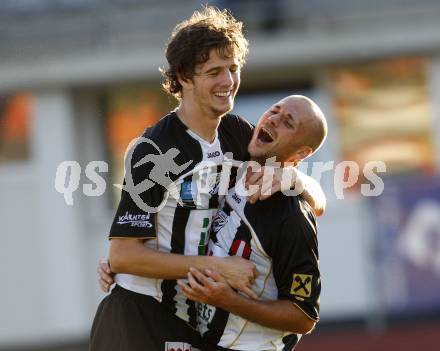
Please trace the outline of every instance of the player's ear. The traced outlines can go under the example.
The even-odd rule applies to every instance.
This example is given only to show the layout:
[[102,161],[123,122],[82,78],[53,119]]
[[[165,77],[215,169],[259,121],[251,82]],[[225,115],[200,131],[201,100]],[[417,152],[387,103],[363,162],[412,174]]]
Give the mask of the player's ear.
[[296,162],[298,163],[306,158],[312,154],[313,152],[312,148],[308,146],[303,146],[299,148],[295,153],[289,160],[290,161]]
[[178,80],[181,85],[184,89],[188,89],[192,88],[193,83],[191,79],[185,76],[182,72],[178,72],[177,75]]
[[301,160],[303,160],[312,154],[313,152],[312,148],[309,146],[303,146],[298,150],[299,154]]

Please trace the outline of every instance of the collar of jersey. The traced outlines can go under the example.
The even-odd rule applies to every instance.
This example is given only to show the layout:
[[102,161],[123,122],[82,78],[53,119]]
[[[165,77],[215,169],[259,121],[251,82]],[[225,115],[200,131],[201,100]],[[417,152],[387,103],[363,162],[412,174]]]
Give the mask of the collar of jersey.
[[193,131],[188,128],[187,131],[188,134],[192,137],[198,141],[202,144],[206,145],[208,147],[212,147],[218,140],[218,132],[216,129],[215,136],[215,137],[212,143],[210,143],[201,137]]

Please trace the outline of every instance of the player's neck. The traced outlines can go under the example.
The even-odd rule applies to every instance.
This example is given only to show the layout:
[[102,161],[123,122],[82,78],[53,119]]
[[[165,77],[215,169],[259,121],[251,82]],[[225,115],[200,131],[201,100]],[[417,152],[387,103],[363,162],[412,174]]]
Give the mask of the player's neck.
[[217,129],[221,119],[221,116],[208,116],[201,111],[198,105],[184,103],[182,100],[179,106],[176,111],[178,117],[190,130],[198,135],[203,139],[210,143],[214,141],[216,134]]

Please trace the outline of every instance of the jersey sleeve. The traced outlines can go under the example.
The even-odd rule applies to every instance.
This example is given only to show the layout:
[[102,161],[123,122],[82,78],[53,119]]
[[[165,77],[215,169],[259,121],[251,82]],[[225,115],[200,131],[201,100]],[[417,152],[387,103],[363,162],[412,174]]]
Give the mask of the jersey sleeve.
[[[161,203],[164,197],[164,188],[160,185],[151,181],[149,178],[150,173],[154,166],[154,155],[158,155],[159,151],[151,144],[145,141],[137,143],[132,152],[128,152],[125,163],[125,173],[124,186],[121,192],[121,197],[110,231],[109,238],[130,238],[147,239],[156,237],[156,213],[149,208],[157,208]],[[144,181],[144,186],[134,190],[135,186],[139,184]]]
[[319,300],[321,288],[321,281],[318,263],[318,252],[315,227],[310,223],[306,217],[302,215],[292,216],[285,220],[279,233],[275,234],[272,251],[274,276],[278,290],[278,299],[289,299],[299,307],[308,317],[315,321],[319,320]]

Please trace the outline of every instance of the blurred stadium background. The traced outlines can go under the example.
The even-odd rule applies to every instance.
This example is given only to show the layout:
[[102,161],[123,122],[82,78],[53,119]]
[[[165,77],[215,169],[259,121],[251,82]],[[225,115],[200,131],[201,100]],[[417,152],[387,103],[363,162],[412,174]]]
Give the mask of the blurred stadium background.
[[[302,93],[315,99],[326,113],[330,126],[329,140],[312,161],[335,162],[320,180],[328,197],[328,211],[319,221],[320,258],[322,274],[321,321],[314,333],[304,338],[296,350],[359,351],[440,350],[440,41],[440,2],[436,0],[258,0],[210,1],[219,7],[227,7],[245,23],[251,46],[248,62],[243,72],[241,90],[236,102],[236,112],[254,121],[276,98],[294,93]],[[165,64],[163,52],[165,43],[173,26],[200,7],[200,0],[1,0],[0,5],[0,220],[1,226],[0,263],[0,350],[38,350],[85,351],[92,319],[101,297],[96,278],[96,264],[107,252],[107,234],[118,194],[112,184],[121,182],[121,163],[126,144],[176,104],[160,90],[158,67]],[[357,161],[361,169],[369,160],[384,160],[388,171],[379,175],[386,181],[383,194],[377,197],[362,197],[360,184],[370,184],[365,177],[343,190],[344,200],[336,192],[354,171],[335,172],[335,166],[342,160]],[[54,185],[57,165],[66,160],[76,160],[82,169],[78,190],[73,194],[74,206],[68,206]],[[103,173],[108,187],[102,196],[86,197],[82,185],[92,182],[85,175],[86,165],[95,159],[109,162],[109,172]]]

